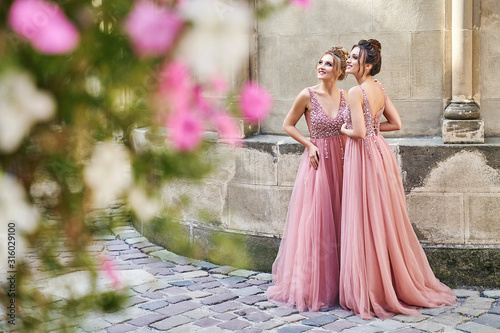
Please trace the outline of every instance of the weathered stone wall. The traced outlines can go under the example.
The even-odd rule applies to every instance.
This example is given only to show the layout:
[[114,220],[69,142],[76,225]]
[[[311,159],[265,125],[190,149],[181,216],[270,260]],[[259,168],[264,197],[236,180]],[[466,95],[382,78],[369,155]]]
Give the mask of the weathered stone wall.
[[[455,285],[463,284],[500,286],[500,263],[492,259],[500,257],[500,139],[487,139],[485,144],[469,145],[444,145],[441,138],[389,138],[388,141],[400,166],[406,194],[409,218],[421,242],[428,253],[431,265],[437,269],[440,277]],[[200,258],[209,258],[209,253],[217,250],[210,240],[216,237],[235,239],[241,243],[241,252],[246,251],[251,259],[243,264],[250,269],[269,270],[276,255],[285,223],[288,206],[303,147],[288,136],[260,135],[245,140],[246,146],[238,149],[222,145],[207,153],[207,157],[219,162],[219,167],[206,179],[198,183],[176,181],[165,186],[163,197],[165,204],[178,203],[184,196],[190,198],[190,204],[182,213],[179,223],[183,226],[183,236],[197,248]],[[168,234],[157,235],[151,238],[169,248]],[[231,261],[219,260],[220,264],[231,264]]]
[[[312,7],[306,12],[292,6],[284,11],[257,23],[258,80],[273,93],[275,103],[271,117],[261,126],[262,134],[283,134],[282,122],[298,93],[305,87],[316,83],[315,63],[323,51],[334,45],[341,45],[349,50],[360,39],[378,38],[382,45],[383,63],[381,73],[376,76],[383,84],[402,117],[404,127],[400,132],[386,134],[388,137],[441,136],[441,123],[444,109],[451,99],[451,0],[388,1],[384,0],[315,0]],[[485,122],[485,136],[498,136],[500,132],[500,82],[496,79],[500,73],[500,54],[498,50],[500,31],[500,3],[495,0],[474,0],[473,4],[474,12],[473,27],[473,82],[474,98],[481,107],[481,112]],[[357,84],[351,76],[338,86],[346,90]],[[299,127],[303,132],[307,132],[304,122],[300,122]]]

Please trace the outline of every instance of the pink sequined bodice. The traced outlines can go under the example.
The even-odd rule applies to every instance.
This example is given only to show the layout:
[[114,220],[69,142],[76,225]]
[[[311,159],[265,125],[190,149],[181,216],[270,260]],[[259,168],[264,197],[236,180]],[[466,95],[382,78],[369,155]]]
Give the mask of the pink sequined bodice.
[[[380,130],[380,120],[383,113],[385,109],[385,101],[383,106],[374,116],[371,109],[369,103],[366,92],[363,87],[359,85],[363,93],[363,111],[366,129],[366,135],[367,137],[371,136],[375,136],[379,134]],[[347,129],[352,129],[352,121],[350,111],[349,109],[344,120],[346,124]],[[384,93],[384,100],[386,97],[385,90],[382,86]]]
[[347,111],[347,105],[343,89],[341,91],[340,103],[338,113],[333,119],[326,113],[320,104],[314,92],[309,87],[308,89],[311,98],[310,129],[309,127],[311,138],[315,139],[332,137],[342,135],[340,131]]

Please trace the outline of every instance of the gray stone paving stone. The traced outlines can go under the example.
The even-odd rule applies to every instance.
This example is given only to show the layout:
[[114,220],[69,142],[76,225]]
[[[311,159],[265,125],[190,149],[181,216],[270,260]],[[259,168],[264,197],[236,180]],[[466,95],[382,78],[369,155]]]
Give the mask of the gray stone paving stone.
[[132,247],[139,249],[144,249],[142,248],[156,246],[148,241],[143,241],[145,242],[142,242],[131,244]]
[[149,300],[136,296],[132,296],[127,300],[126,305],[128,307],[135,306],[135,305],[144,303],[148,301]]
[[226,322],[224,322],[216,326],[218,327],[232,331],[241,330],[247,327],[251,326],[251,324],[245,321],[238,319],[233,319]]
[[492,307],[489,311],[489,313],[494,314],[500,315],[500,306],[496,306]]
[[260,280],[253,279],[253,277],[249,279],[245,282],[251,285],[259,285],[268,283],[268,281]]
[[213,318],[219,319],[223,321],[228,321],[238,317],[236,315],[232,313],[227,312],[227,313],[218,314],[213,316]]
[[283,326],[284,322],[276,319],[271,319],[271,320],[259,323],[254,324],[254,327],[262,330],[265,331],[271,330],[281,326]]
[[485,290],[483,293],[486,297],[495,299],[499,299],[500,297],[500,290]]
[[233,271],[237,269],[237,268],[230,266],[220,266],[209,270],[210,273],[213,274],[222,274],[226,275]]
[[338,319],[337,317],[330,315],[322,315],[318,316],[314,316],[316,317],[306,319],[301,322],[304,325],[312,326],[316,327],[320,327],[330,323],[332,323]]
[[163,261],[161,259],[157,258],[149,257],[156,260],[159,260],[158,262],[147,264],[146,267],[151,268],[172,268],[177,266],[174,263]]
[[172,304],[166,307],[157,310],[156,312],[163,314],[164,314],[168,317],[176,316],[177,315],[189,311],[196,309],[202,306],[201,304],[191,301],[186,301],[184,302],[179,303],[175,304]]
[[228,301],[210,307],[210,310],[215,312],[220,313],[237,310],[237,309],[241,309],[244,305],[242,303],[234,301]]
[[281,317],[281,321],[282,320],[288,323],[292,323],[300,321],[305,319],[307,318],[299,314],[294,314],[289,316],[283,317]]
[[180,294],[182,295],[177,295],[167,296],[165,299],[168,303],[173,304],[193,299],[192,298],[186,294]]
[[208,317],[213,315],[213,312],[203,308],[199,308],[194,310],[193,310],[183,313],[184,316],[197,320]]
[[162,289],[162,292],[169,295],[174,295],[187,294],[188,292],[189,291],[184,288],[179,287],[175,286],[173,286],[168,288]]
[[299,333],[307,331],[311,329],[311,327],[309,326],[285,326],[287,327],[282,327],[277,330],[278,333]]
[[120,324],[107,328],[107,332],[110,333],[121,333],[133,331],[137,329],[137,327],[131,325],[125,324]]
[[218,267],[220,266],[210,263],[211,262],[201,261],[197,260],[190,264],[192,265],[198,269],[206,270],[207,271]]
[[466,299],[462,305],[464,307],[472,308],[485,309],[487,310],[491,308],[492,305],[495,301],[495,299],[489,298],[475,297],[471,297]]
[[197,270],[196,268],[190,265],[181,265],[173,268],[171,269],[175,272],[181,273],[193,271]]
[[169,302],[162,300],[158,301],[143,304],[138,307],[147,310],[152,311],[165,307],[169,305]]
[[486,313],[487,311],[486,309],[482,309],[472,308],[460,306],[461,307],[459,307],[451,311],[453,312],[460,313],[460,314],[473,317],[477,317],[481,315]]
[[183,316],[172,316],[174,317],[167,318],[150,325],[150,326],[159,330],[168,330],[175,327],[191,322],[191,319]]
[[230,276],[235,276],[244,278],[248,279],[250,277],[254,275],[257,275],[259,272],[242,269],[238,269],[233,271],[227,274]]
[[206,271],[200,270],[196,270],[194,271],[182,273],[183,278],[188,279],[190,279],[195,278],[208,276],[208,274]]
[[470,320],[470,319],[458,313],[443,313],[430,319],[429,320],[429,321],[445,325],[452,326],[456,326]]
[[473,319],[473,322],[496,328],[500,328],[500,315],[488,313],[477,318]]
[[415,323],[423,321],[429,318],[429,316],[424,315],[416,316],[412,316],[400,314],[393,316],[392,319],[402,321],[400,322],[407,323]]
[[125,240],[126,243],[130,245],[132,245],[138,243],[146,242],[148,241],[147,238],[143,237],[137,237],[135,238],[129,238]]
[[267,284],[262,284],[258,286],[258,287],[264,291],[268,291],[267,290],[269,287],[275,285],[272,283],[265,283]]
[[352,315],[354,316],[347,317],[346,320],[353,322],[357,324],[363,325],[367,325],[378,319],[372,319],[366,320],[358,316]]
[[239,277],[233,276],[235,277],[228,277],[220,280],[218,281],[225,285],[231,285],[243,282],[247,281],[245,280],[247,279]]
[[139,265],[143,265],[148,264],[162,262],[159,258],[154,258],[147,256],[144,258],[132,260],[133,264]]
[[297,309],[289,307],[278,307],[268,311],[271,315],[279,317],[289,316],[290,315],[299,313],[299,311]]
[[151,274],[155,275],[166,276],[170,275],[174,275],[170,268],[156,267],[152,267],[154,268],[146,268]]
[[250,286],[252,287],[247,287],[239,289],[233,290],[232,293],[239,296],[248,296],[262,293],[262,290],[256,286]]
[[267,297],[264,295],[260,294],[258,295],[254,295],[242,297],[239,298],[238,301],[245,304],[249,305],[253,305],[257,303],[262,302],[267,300]]
[[421,322],[415,325],[414,328],[422,331],[431,332],[439,332],[443,330],[444,328],[444,326],[440,324],[426,321],[425,322]]
[[131,320],[126,323],[128,324],[140,327],[149,325],[165,318],[165,315],[155,313],[151,313]]
[[225,294],[221,294],[210,296],[207,297],[202,299],[201,302],[205,305],[214,305],[231,300],[235,300],[238,296],[232,294],[226,293]]
[[202,298],[207,297],[212,295],[214,294],[204,291],[203,291],[197,290],[199,291],[191,291],[187,294],[186,295],[190,296],[192,298]]
[[107,250],[110,251],[124,251],[129,249],[129,245],[122,243],[124,244],[114,245],[107,246]]
[[476,333],[480,332],[484,333],[488,332],[493,333],[496,331],[496,333],[500,333],[500,330],[492,327],[477,323],[473,322],[468,322],[457,326],[456,328],[462,331],[470,333]]
[[193,324],[198,326],[201,327],[207,327],[214,326],[221,323],[221,322],[222,321],[211,318],[203,318],[203,319],[193,322]]
[[141,248],[141,250],[143,253],[150,254],[153,252],[156,252],[161,250],[164,248],[157,246],[153,246],[149,247]]
[[142,236],[139,233],[135,232],[128,232],[126,233],[118,234],[119,239],[123,240],[132,239],[138,238]]
[[421,311],[423,315],[436,316],[449,310],[450,310],[450,307],[442,307],[438,308],[425,308]]
[[171,281],[168,283],[174,286],[182,287],[189,286],[194,284],[196,283],[191,280],[181,280],[177,281]]
[[203,284],[204,283],[215,282],[218,280],[210,276],[205,276],[203,277],[197,277],[192,279],[194,282]]
[[239,331],[239,333],[261,333],[262,331],[263,330],[256,328],[250,327]]
[[346,310],[342,308],[336,308],[331,311],[331,314],[339,318],[343,318],[344,319],[348,317],[353,315],[354,314],[350,311]]
[[388,319],[378,322],[373,322],[372,325],[380,328],[384,331],[394,331],[408,326],[408,325],[396,320]]
[[418,333],[423,332],[419,330],[414,328],[404,328],[402,329],[396,330],[391,333]]
[[323,328],[330,331],[337,332],[357,326],[356,324],[343,319],[340,319],[336,321],[335,322],[324,325]]
[[272,316],[262,311],[255,311],[257,312],[253,312],[245,314],[243,317],[248,320],[254,322],[264,322],[269,320],[273,318]]
[[383,332],[383,330],[379,328],[372,326],[357,326],[341,331],[344,333],[372,333]]
[[165,297],[166,296],[162,293],[157,291],[155,292],[149,292],[141,294],[141,296],[153,299],[161,299]]
[[479,291],[464,289],[454,289],[453,291],[457,297],[478,297],[480,296],[480,292]]
[[207,283],[200,282],[190,286],[187,289],[191,291],[202,290],[207,290],[222,286],[223,285],[219,282],[217,281],[213,281],[211,282],[205,282]]
[[275,308],[277,307],[277,305],[269,301],[262,301],[264,302],[259,302],[254,304],[255,307],[256,305],[259,309],[263,310]]
[[260,273],[252,277],[252,279],[260,280],[270,282],[268,281],[272,281],[272,274],[266,273]]

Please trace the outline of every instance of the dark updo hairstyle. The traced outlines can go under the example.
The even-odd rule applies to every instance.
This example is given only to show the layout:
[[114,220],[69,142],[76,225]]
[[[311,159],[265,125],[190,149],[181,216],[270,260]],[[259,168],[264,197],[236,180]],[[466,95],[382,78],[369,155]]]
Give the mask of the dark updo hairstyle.
[[379,73],[381,68],[382,61],[381,54],[381,45],[379,41],[375,39],[370,39],[368,40],[360,40],[357,45],[354,45],[352,49],[359,46],[360,52],[359,57],[360,61],[360,65],[369,64],[373,64],[369,74],[373,76]]
[[340,72],[340,74],[338,78],[339,81],[344,79],[346,76],[346,71],[348,55],[348,51],[344,48],[340,46],[336,46],[331,48],[322,54],[320,58],[321,59],[324,55],[329,54],[333,56],[334,62],[336,67]]

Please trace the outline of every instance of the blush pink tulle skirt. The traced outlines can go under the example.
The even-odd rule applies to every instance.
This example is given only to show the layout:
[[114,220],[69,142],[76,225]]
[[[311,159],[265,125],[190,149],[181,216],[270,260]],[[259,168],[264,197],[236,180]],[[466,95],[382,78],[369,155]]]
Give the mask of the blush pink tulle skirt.
[[340,278],[340,305],[365,319],[369,319],[375,316],[384,319],[399,313],[410,315],[419,315],[421,307],[438,307],[456,303],[454,292],[435,277],[430,267],[425,254],[413,230],[407,214],[406,200],[398,165],[385,139],[380,134],[364,139],[346,139],[342,211],[341,267]]
[[342,136],[323,139],[315,139],[315,144],[319,148],[320,156],[319,168],[315,170],[310,164],[307,148],[302,157],[290,201],[283,236],[278,254],[272,268],[273,280],[275,285],[268,288],[267,295],[270,300],[286,303],[290,306],[294,306],[300,311],[317,311],[322,308],[328,308],[338,303],[340,244],[340,218],[341,206],[343,162],[342,156],[345,138]]

